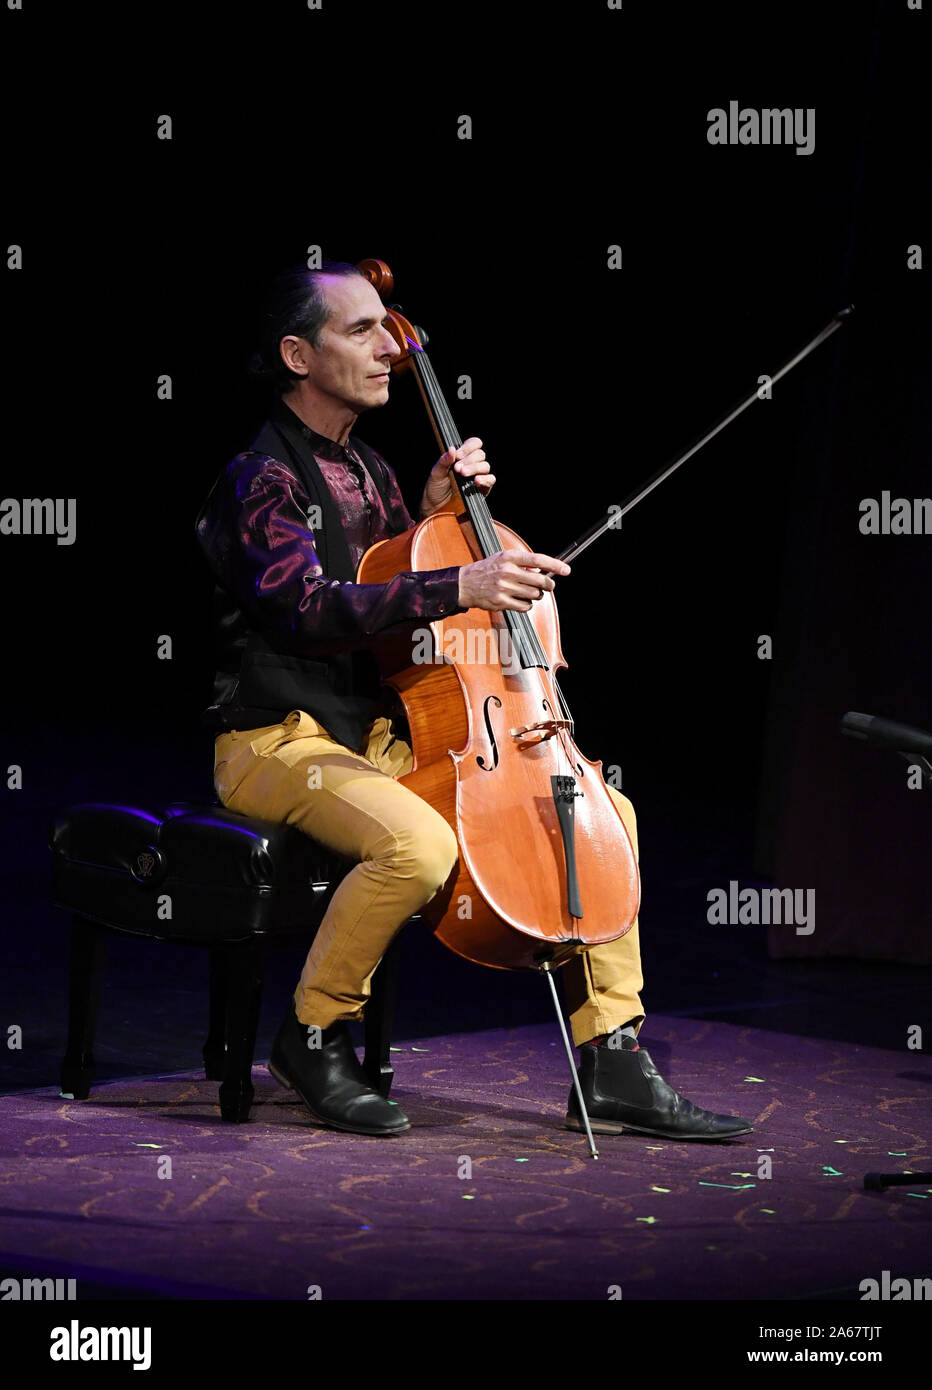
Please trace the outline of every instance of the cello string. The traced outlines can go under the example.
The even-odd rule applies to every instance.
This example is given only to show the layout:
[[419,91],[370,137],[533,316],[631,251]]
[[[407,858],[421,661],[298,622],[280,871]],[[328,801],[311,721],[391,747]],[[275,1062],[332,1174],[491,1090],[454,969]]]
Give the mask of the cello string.
[[412,354],[412,359],[419,379],[423,385],[428,399],[429,408],[432,412],[441,438],[446,448],[457,448],[461,442],[454,423],[446,407],[435,376],[430,368],[429,360],[425,361],[426,353],[421,349],[416,355]]
[[[429,408],[433,411],[442,441],[448,447],[460,448],[462,441],[426,350],[421,348],[410,354],[419,378],[423,385]],[[537,666],[548,670],[548,663],[535,627],[527,613],[508,609],[496,623],[504,622],[506,631],[512,631],[516,641],[516,654],[522,666]],[[461,486],[461,491],[474,529],[486,556],[501,552],[502,548],[485,496],[474,483],[472,489]],[[567,719],[572,731],[576,724],[553,672],[552,687],[557,700],[557,717]],[[566,746],[566,732],[561,730],[558,736],[557,755],[563,758],[565,774],[573,775],[574,765]]]
[[[414,359],[424,376],[426,388],[442,425],[442,433],[445,440],[449,439],[451,443],[448,447],[460,447],[462,442],[426,351],[422,349]],[[486,556],[496,553],[502,549],[492,523],[488,508],[475,505],[482,500],[480,491],[474,486],[474,490],[467,489],[464,499],[477,536],[481,539]]]
[[416,343],[406,336],[406,341],[410,350],[409,355],[430,416],[437,434],[445,450],[458,447],[462,442],[444,401],[435,377],[426,358],[426,352]]
[[569,721],[571,734],[574,732],[575,722],[570,711],[569,706],[558,683],[557,678],[555,673],[553,673],[553,685],[557,697],[561,715]]
[[[461,447],[462,441],[426,350],[420,349],[411,355],[424,383],[426,393],[438,423],[438,431],[447,447]],[[509,631],[514,624],[517,654],[521,664],[548,668],[548,663],[535,627],[527,613],[509,609],[501,617]],[[471,490],[460,485],[468,513],[486,556],[503,550],[484,495],[474,484]],[[575,778],[575,765],[567,746],[567,731],[571,737],[575,730],[575,720],[555,674],[551,672],[553,689],[557,702],[557,717],[565,719],[569,725],[569,731],[559,730],[557,756],[563,755],[565,773]]]
[[[463,443],[453,420],[426,352],[422,349],[414,359],[425,388],[430,407],[434,413],[438,423],[438,431],[446,447],[456,449]],[[483,554],[487,557],[501,549],[488,512],[484,515],[478,504],[480,495],[477,488],[464,487],[466,480],[462,480],[460,487],[467,510]]]
[[[447,447],[459,447],[462,443],[428,355],[422,347],[411,353],[413,363],[424,385],[430,408],[434,411],[440,435]],[[497,535],[488,505],[480,489],[473,483],[471,487],[460,485],[467,511],[485,557],[502,551],[503,547]],[[506,610],[505,621],[516,641],[518,658],[522,666],[537,666],[547,668],[548,663],[535,628],[527,613],[519,610]]]
[[[420,370],[432,406],[438,418],[442,438],[448,447],[459,448],[463,442],[457,431],[427,353],[422,349],[413,359]],[[478,488],[464,487],[466,480],[462,480],[460,485],[469,516],[486,558],[502,549],[491,521],[487,506],[483,508],[478,504],[483,500]]]

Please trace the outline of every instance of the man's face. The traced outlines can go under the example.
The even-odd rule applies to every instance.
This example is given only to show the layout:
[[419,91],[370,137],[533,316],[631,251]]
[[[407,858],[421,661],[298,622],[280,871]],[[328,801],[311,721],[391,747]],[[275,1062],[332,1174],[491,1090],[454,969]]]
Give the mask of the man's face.
[[308,368],[307,382],[320,392],[358,413],[387,403],[391,362],[401,354],[398,345],[383,324],[387,319],[386,311],[374,287],[361,276],[327,276],[322,277],[323,292],[331,311],[330,318],[321,331],[319,348],[313,349],[307,343],[304,358]]

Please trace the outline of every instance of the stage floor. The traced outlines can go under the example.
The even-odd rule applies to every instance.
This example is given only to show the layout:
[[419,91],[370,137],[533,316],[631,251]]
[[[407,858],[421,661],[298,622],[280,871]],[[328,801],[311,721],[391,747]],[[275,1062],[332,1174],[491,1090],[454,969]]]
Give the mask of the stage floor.
[[756,1132],[730,1144],[674,1142],[637,1136],[599,1137],[600,1161],[589,1158],[585,1137],[562,1128],[570,1078],[555,1024],[402,1041],[392,1055],[396,1071],[393,1095],[411,1118],[412,1130],[394,1139],[366,1138],[315,1127],[304,1108],[257,1064],[252,1120],[238,1127],[220,1122],[216,1085],[194,1071],[126,1078],[94,1087],[88,1102],[63,1101],[55,1087],[0,1096],[2,1211],[0,1215],[0,1274],[76,1278],[78,1296],[306,1300],[317,1288],[324,1299],[856,1299],[860,1280],[928,1276],[932,1188],[918,1184],[876,1193],[863,1190],[863,1173],[932,1168],[932,1059],[917,1052],[884,1050],[709,1021],[652,1015],[640,1038],[667,1080],[697,1104],[750,1118]]

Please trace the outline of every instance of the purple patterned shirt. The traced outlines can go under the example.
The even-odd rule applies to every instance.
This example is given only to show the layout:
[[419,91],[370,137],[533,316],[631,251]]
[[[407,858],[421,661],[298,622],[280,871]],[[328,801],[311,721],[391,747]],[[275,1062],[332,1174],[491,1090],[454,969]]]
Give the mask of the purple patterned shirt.
[[[342,449],[335,443],[332,451],[316,446],[314,450],[315,459],[340,513],[354,569],[358,568],[362,556],[369,547],[378,541],[398,533],[392,517],[386,514],[382,499],[359,455],[350,447]],[[397,482],[382,458],[377,455],[390,480],[389,492],[395,517],[402,520],[401,531],[414,525],[398,489]]]
[[[259,627],[271,627],[293,639],[293,649],[314,656],[370,645],[374,634],[421,619],[429,621],[463,610],[459,605],[459,567],[398,575],[386,584],[343,583],[324,575],[309,522],[311,503],[297,472],[275,458],[249,450],[234,458],[217,480],[197,520],[197,537],[218,583],[236,599]],[[405,505],[394,472],[378,453],[375,457],[384,472],[389,512],[358,454],[302,426],[340,515],[354,567],[368,547],[415,525]]]

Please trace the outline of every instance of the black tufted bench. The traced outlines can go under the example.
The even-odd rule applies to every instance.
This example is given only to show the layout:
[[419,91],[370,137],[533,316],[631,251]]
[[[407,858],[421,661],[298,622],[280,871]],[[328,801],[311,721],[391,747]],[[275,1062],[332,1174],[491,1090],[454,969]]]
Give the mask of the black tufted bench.
[[[246,1121],[253,1097],[251,1073],[268,949],[275,946],[310,941],[339,882],[352,867],[352,862],[335,856],[294,827],[239,815],[221,806],[177,802],[155,812],[122,805],[93,803],[74,805],[55,818],[50,832],[54,904],[72,912],[68,1041],[60,1072],[62,1095],[86,1100],[94,1077],[93,1043],[110,931],[166,942],[205,947],[210,951],[209,1024],[203,1055],[207,1079],[220,1081],[219,1100],[223,1120]],[[365,1070],[371,1085],[387,1096],[393,1078],[389,1052],[400,933],[375,972],[365,1015]]]

